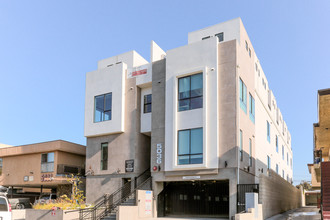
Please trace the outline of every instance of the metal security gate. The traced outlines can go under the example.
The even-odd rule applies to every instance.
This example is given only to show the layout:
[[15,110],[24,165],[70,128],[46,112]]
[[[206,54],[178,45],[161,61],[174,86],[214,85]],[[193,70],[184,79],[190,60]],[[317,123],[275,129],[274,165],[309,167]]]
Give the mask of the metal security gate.
[[254,192],[258,193],[258,199],[260,200],[259,188],[259,184],[238,184],[237,187],[237,213],[239,213],[243,211],[245,211],[245,193],[250,192]]
[[191,181],[189,182],[173,182],[167,183],[162,193],[159,194],[158,201],[158,210],[159,216],[186,217],[229,217],[229,181]]

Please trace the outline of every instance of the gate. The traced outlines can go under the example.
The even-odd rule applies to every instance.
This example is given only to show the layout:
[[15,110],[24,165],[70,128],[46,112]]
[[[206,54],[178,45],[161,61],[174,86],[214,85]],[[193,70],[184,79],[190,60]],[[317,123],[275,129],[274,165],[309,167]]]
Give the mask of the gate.
[[245,193],[252,192],[258,193],[258,200],[260,200],[259,188],[259,184],[238,184],[237,187],[237,213],[239,213],[245,211]]

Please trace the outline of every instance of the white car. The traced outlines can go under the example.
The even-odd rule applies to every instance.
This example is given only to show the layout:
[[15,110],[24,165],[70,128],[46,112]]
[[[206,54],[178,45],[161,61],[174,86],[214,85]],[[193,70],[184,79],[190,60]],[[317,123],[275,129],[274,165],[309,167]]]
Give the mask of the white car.
[[12,219],[11,206],[6,196],[0,196],[0,220],[10,220]]

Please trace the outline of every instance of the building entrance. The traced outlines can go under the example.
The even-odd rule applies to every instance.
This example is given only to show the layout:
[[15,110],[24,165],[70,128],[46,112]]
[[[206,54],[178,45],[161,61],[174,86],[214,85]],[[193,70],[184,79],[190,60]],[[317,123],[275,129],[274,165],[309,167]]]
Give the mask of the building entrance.
[[159,217],[165,216],[180,217],[180,216],[185,217],[229,217],[229,181],[190,181],[188,182],[175,182],[165,183],[164,189],[158,196],[158,209]]

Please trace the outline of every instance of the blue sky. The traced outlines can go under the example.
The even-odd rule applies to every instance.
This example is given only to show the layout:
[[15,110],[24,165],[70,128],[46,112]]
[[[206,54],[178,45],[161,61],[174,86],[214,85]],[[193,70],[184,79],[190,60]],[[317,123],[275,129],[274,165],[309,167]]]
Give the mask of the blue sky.
[[156,1],[35,1],[22,1],[0,0],[0,143],[19,145],[59,139],[63,139],[82,144],[86,143],[83,133],[85,81],[85,73],[96,69],[98,60],[134,49],[148,60],[150,56],[150,41],[153,40],[166,50],[187,44],[187,34],[192,31],[237,17],[241,17],[282,112],[292,136],[292,145],[294,153],[294,183],[310,179],[306,163],[312,163],[313,132],[312,124],[317,122],[317,90],[330,87],[329,57],[330,45],[330,1],[307,1],[303,0],[291,1],[282,0],[270,1]]

